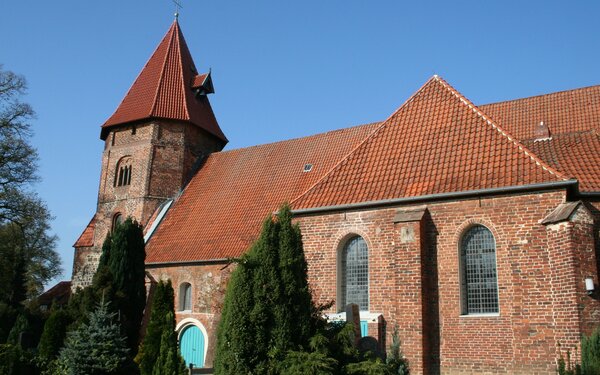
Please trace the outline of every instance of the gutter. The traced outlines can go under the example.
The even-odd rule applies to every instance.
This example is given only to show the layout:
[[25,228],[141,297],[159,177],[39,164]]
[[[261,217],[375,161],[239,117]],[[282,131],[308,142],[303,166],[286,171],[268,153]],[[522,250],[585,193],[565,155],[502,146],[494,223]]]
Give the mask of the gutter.
[[[555,190],[563,188],[574,188],[577,192],[578,186],[578,181],[574,179],[572,180],[516,186],[474,190],[457,192],[442,193],[412,197],[397,198],[374,201],[329,206],[310,208],[292,210],[292,215],[305,215],[325,212],[351,210],[403,204],[428,201],[443,200],[483,196],[501,194],[507,194],[524,192],[542,190]],[[594,196],[600,197],[600,194]]]
[[600,199],[600,192],[580,192],[578,195],[582,198],[591,198]]
[[146,268],[157,268],[165,267],[188,266],[199,265],[222,264],[226,264],[231,262],[231,258],[220,258],[218,259],[202,260],[184,261],[162,262],[155,262],[145,263]]

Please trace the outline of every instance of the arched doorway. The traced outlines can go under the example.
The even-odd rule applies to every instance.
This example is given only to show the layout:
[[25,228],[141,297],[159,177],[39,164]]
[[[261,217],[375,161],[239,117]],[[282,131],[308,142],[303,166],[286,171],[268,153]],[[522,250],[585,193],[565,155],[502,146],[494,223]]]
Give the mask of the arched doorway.
[[200,328],[193,324],[188,324],[181,329],[179,337],[180,351],[187,367],[192,363],[195,368],[204,367],[205,349],[205,338],[204,334]]

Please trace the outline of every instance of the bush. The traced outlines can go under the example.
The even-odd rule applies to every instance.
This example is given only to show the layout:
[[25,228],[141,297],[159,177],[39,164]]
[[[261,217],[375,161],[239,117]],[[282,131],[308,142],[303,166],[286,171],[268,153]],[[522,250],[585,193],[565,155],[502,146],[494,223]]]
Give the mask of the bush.
[[392,374],[397,375],[408,375],[410,371],[408,361],[405,357],[401,349],[401,343],[398,330],[397,324],[394,328],[392,335],[392,344],[389,352],[387,358],[387,364],[390,369]]
[[583,375],[580,364],[573,364],[571,361],[571,355],[570,351],[567,351],[567,357],[566,362],[562,354],[558,360],[558,366],[557,371],[559,375]]
[[600,374],[600,328],[598,328],[588,337],[583,336],[581,349],[582,351],[582,362],[581,366],[583,374],[587,375],[590,374]]
[[33,356],[30,352],[23,350],[17,345],[5,344],[0,346],[0,374],[7,375],[33,375],[37,373],[37,370],[33,360]]
[[57,357],[59,350],[63,347],[67,332],[67,327],[71,324],[72,320],[70,315],[66,310],[59,309],[52,312],[45,324],[38,348],[38,355],[45,360],[51,360]]

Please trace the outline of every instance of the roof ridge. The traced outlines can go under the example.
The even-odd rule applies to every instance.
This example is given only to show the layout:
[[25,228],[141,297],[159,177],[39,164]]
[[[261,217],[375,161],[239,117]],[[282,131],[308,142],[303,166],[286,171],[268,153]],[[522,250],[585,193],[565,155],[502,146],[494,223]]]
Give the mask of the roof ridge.
[[312,185],[295,198],[290,201],[291,206],[312,190],[326,178],[361,147],[383,129],[387,124],[390,119],[398,113],[417,97],[431,82],[439,77],[435,75],[429,79],[414,93],[389,116],[383,121],[382,121],[380,126],[375,129],[361,142],[337,163]]
[[596,84],[598,85],[593,85],[563,90],[547,93],[518,98],[482,104],[479,105],[479,107],[485,106],[500,105],[506,103],[521,101],[538,98],[546,97],[563,94],[571,92],[582,91],[587,90],[593,88],[600,88],[600,84]]
[[177,24],[176,35],[175,35],[177,47],[179,54],[178,58],[179,62],[179,69],[178,71],[181,78],[180,82],[181,86],[182,94],[183,94],[185,103],[184,108],[185,114],[190,121],[191,117],[189,110],[188,99],[186,89],[187,89],[186,84],[191,84],[185,80],[183,62],[183,53],[181,49],[181,40],[180,40],[183,36],[178,23],[176,19],[175,21]]
[[[151,117],[155,113],[155,109],[157,105],[158,97],[161,90],[162,85],[165,78],[165,70],[171,49],[174,33],[169,30],[170,34],[171,33],[169,41],[167,43],[167,47],[162,64],[159,81],[156,87],[156,90],[154,94],[153,102],[152,107],[148,116]],[[177,20],[175,20],[170,28],[178,28]]]
[[455,96],[465,105],[484,120],[485,120],[487,124],[491,126],[510,141],[530,158],[538,165],[550,173],[561,179],[568,180],[569,178],[565,176],[560,172],[549,165],[510,134],[502,127],[496,123],[489,117],[478,107],[439,76],[434,76],[435,80]]

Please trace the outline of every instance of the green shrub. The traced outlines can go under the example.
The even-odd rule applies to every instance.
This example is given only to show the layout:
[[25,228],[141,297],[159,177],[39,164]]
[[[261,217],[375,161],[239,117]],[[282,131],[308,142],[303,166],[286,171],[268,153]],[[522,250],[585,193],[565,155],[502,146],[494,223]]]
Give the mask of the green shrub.
[[[172,313],[174,310],[174,293],[170,279],[166,282],[161,280],[156,286],[153,296],[150,311],[150,318],[147,326],[145,335],[135,360],[139,365],[141,375],[152,375],[153,369],[158,358],[161,348],[162,335],[165,330],[174,331],[175,325]],[[171,320],[165,319],[170,312]]]
[[588,337],[584,336],[582,340],[582,344],[581,348],[582,354],[582,362],[581,366],[583,374],[587,375],[590,374],[600,374],[600,328],[598,328]]
[[322,375],[330,375],[334,374],[338,364],[334,358],[329,357],[325,354],[317,352],[308,353],[306,352],[290,351],[280,365],[280,375],[303,375],[307,374]]
[[44,327],[38,348],[38,355],[45,360],[51,360],[57,357],[59,350],[63,347],[66,336],[68,326],[71,324],[72,320],[70,315],[66,310],[59,309],[52,312],[45,324]]
[[0,374],[5,375],[32,375],[37,374],[37,370],[33,360],[33,355],[29,352],[21,349],[19,346],[10,344],[0,345]]
[[580,364],[573,364],[571,361],[571,354],[569,350],[567,352],[567,359],[563,358],[562,352],[558,360],[558,366],[557,371],[559,375],[583,375]]

